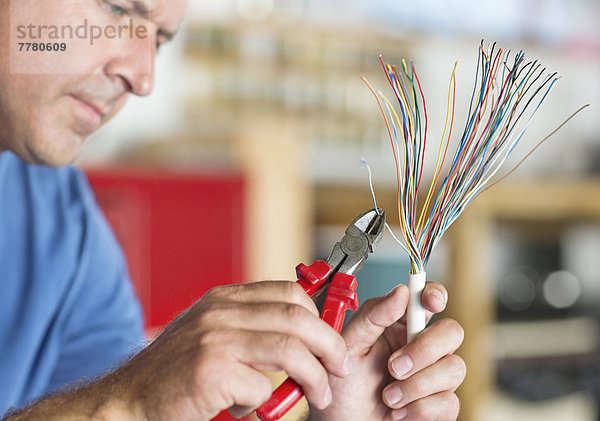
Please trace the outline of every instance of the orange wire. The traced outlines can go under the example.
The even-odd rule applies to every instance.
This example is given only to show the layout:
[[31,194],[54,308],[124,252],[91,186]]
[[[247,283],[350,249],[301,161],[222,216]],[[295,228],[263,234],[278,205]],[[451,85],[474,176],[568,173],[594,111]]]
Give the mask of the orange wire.
[[388,120],[385,113],[384,109],[379,98],[377,94],[365,77],[361,75],[361,80],[364,82],[375,97],[384,119],[390,140],[392,147],[397,174],[397,192],[398,214],[399,222],[402,227],[404,226],[401,216],[401,205],[400,192],[401,186],[399,165],[397,153]]
[[[453,102],[452,105],[452,111],[450,127],[444,152],[440,166],[436,166],[435,174],[424,205],[417,225],[417,230],[420,236],[424,228],[422,222],[423,215],[427,213],[429,205],[432,195],[435,190],[439,176],[443,167],[450,142],[453,125],[454,118],[455,104],[456,82],[455,77],[455,72],[457,64],[455,64],[454,69],[452,74],[451,85]],[[438,157],[439,160],[439,154]]]

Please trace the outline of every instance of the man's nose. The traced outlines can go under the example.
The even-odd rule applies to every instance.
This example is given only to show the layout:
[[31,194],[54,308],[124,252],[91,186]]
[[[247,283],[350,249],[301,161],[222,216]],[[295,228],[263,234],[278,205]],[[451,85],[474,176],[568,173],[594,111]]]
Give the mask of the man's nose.
[[131,92],[136,95],[140,96],[144,96],[148,95],[152,92],[154,83],[154,72],[156,47],[152,38],[149,34],[148,37],[143,39],[128,39],[124,42],[119,43],[120,47],[113,55],[105,67],[105,73],[109,75],[120,77],[127,83]]

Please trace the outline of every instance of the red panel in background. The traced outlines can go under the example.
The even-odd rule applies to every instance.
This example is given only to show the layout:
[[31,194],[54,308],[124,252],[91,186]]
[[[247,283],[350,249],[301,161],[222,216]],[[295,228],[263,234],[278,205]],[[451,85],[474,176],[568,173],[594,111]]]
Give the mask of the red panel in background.
[[[215,174],[170,172],[160,169],[111,168],[90,169],[86,171],[99,203],[113,228],[128,260],[130,274],[143,306],[145,315],[147,333],[156,333],[179,313],[199,299],[209,289],[218,285],[240,282],[244,279],[244,184],[241,174]],[[226,410],[212,421],[229,421],[234,420]]]
[[241,174],[216,174],[169,172],[162,169],[96,168],[86,171],[99,203],[112,226],[128,260],[131,276],[144,308],[147,329],[154,329],[162,327],[214,286],[242,281],[244,277],[243,257],[244,233],[244,184]]

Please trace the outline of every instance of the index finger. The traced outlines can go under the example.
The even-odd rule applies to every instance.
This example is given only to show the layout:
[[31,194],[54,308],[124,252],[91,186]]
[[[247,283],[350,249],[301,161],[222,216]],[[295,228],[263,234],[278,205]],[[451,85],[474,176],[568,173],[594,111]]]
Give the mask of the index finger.
[[292,281],[260,281],[243,284],[225,285],[214,288],[208,291],[202,299],[212,299],[243,303],[272,303],[279,302],[284,303],[297,304],[302,306],[318,317],[319,312],[314,302],[306,293],[299,283]]
[[398,380],[402,380],[407,378],[426,367],[430,366],[443,357],[454,352],[462,343],[464,336],[464,331],[457,321],[450,319],[441,319],[425,329],[410,342],[398,351],[391,355],[388,361],[388,368],[391,375]]

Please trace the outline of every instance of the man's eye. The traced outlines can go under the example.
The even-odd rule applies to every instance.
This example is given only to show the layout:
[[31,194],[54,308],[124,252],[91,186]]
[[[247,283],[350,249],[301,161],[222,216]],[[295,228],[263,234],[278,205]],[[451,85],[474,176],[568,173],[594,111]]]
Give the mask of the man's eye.
[[111,14],[115,15],[116,16],[121,16],[126,15],[128,11],[124,8],[115,4],[109,2],[105,2]]

